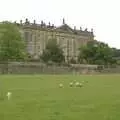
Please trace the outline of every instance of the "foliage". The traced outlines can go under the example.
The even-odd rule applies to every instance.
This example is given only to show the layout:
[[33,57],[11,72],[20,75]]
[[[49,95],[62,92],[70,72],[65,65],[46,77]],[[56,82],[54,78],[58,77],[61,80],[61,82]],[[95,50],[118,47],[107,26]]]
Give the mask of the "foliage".
[[77,63],[75,59],[73,58],[71,58],[70,61],[71,64],[76,64]]
[[80,48],[80,52],[78,60],[80,61],[78,62],[83,62],[84,60],[88,62],[86,63],[92,64],[96,64],[103,65],[108,64],[106,65],[111,64],[117,63],[116,62],[115,58],[114,60],[113,57],[113,52],[112,48],[111,48],[106,44],[102,42],[94,41],[90,42],[89,41],[87,45]]
[[16,25],[9,22],[5,22],[1,24],[0,25],[0,60],[3,61],[19,60],[24,58],[25,56],[24,57],[25,53],[25,46],[24,42],[21,37],[21,35],[17,26]]
[[120,58],[120,49],[112,48],[113,52],[113,57],[115,57],[118,58],[116,57]]
[[26,55],[25,52],[25,46],[24,41],[21,36],[21,32],[20,34],[19,29],[16,25],[6,21],[4,23],[3,21],[0,25],[0,61],[7,65],[9,61],[14,61],[18,60],[16,61],[22,60],[24,59]]
[[51,40],[50,39],[46,46],[46,48],[47,49],[43,50],[43,54],[41,55],[41,59],[46,63],[50,61],[52,62],[59,63],[60,63],[64,61],[64,57],[63,52],[59,45],[57,43],[55,39]]

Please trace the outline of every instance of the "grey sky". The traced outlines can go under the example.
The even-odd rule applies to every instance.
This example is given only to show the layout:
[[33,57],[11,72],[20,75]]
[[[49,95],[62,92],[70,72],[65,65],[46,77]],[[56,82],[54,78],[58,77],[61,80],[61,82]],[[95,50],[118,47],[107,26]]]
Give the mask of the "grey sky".
[[58,26],[62,24],[62,20],[63,16],[65,18],[65,22],[72,27],[76,26],[79,30],[80,26],[84,29],[87,27],[89,31],[92,27],[94,30],[94,32],[97,40],[107,42],[110,46],[120,48],[120,34],[119,36],[120,30],[119,32],[120,24],[120,15],[119,13],[120,9],[119,4],[120,6],[120,1],[118,0],[0,0],[0,21],[5,20],[18,21],[18,23],[20,19],[25,20],[26,16],[32,23],[35,18],[38,23],[42,20],[44,20],[47,24],[50,20],[50,22]]

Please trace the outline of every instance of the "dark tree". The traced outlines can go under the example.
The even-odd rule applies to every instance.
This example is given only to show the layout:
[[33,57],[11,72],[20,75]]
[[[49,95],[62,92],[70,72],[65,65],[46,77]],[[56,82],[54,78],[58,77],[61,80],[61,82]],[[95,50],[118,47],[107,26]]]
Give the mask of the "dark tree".
[[81,62],[85,61],[89,64],[102,64],[100,65],[113,64],[117,62],[113,59],[113,52],[112,48],[111,48],[106,44],[102,42],[94,41],[90,42],[89,41],[87,45],[80,48],[80,53],[78,58],[79,62],[83,63]]
[[24,41],[21,36],[20,30],[15,24],[8,22],[2,22],[0,25],[0,61],[4,64],[4,68],[6,68],[6,73],[8,70],[8,62],[11,61],[16,61],[23,60],[25,56],[25,46]]
[[47,62],[51,61],[56,63],[60,63],[64,62],[64,57],[63,52],[59,45],[57,43],[55,39],[51,40],[50,39],[47,45],[46,44],[46,49],[44,50],[42,56],[41,54],[41,58],[44,62],[48,63]]

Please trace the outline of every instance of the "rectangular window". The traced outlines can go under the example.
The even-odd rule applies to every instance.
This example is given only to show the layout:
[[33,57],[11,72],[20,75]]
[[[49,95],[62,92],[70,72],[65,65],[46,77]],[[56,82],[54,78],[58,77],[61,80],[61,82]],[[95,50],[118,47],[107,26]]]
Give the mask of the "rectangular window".
[[26,47],[28,48],[27,49],[28,53],[32,54],[34,51],[33,52],[33,47],[34,46],[30,45]]
[[30,35],[30,40],[32,43],[32,32]]
[[38,46],[38,50],[40,50],[40,46]]
[[77,41],[73,40],[73,55],[76,56],[76,42]]
[[29,40],[29,32],[24,32],[25,41],[28,42]]

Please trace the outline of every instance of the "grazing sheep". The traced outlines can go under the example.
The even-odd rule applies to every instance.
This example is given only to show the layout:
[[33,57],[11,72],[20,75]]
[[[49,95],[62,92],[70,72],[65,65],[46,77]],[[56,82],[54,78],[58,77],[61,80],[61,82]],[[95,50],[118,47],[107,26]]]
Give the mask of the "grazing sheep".
[[10,100],[12,93],[10,92],[7,93],[8,100]]
[[84,85],[81,83],[77,82],[75,83],[76,87],[82,87]]
[[69,83],[70,87],[74,86],[73,85],[73,82]]
[[63,84],[61,82],[59,85],[60,88],[63,88]]
[[80,83],[78,82],[75,83],[76,87],[78,87]]
[[81,83],[80,82],[79,87],[83,87],[83,84]]

